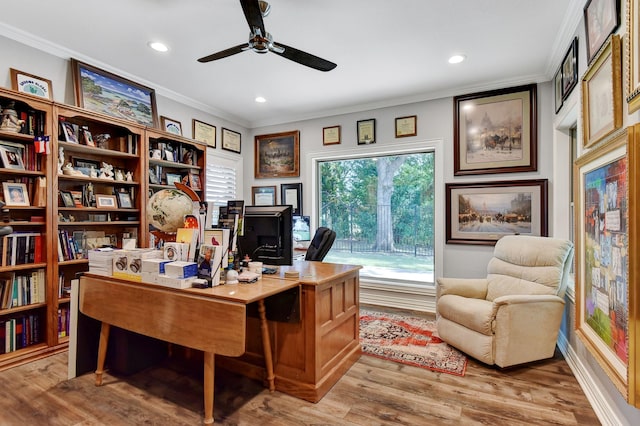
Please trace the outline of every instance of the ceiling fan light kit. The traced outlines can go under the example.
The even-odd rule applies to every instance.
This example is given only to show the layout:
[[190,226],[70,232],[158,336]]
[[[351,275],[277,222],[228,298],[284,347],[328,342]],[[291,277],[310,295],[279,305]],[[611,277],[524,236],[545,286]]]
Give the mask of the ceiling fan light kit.
[[249,41],[245,43],[226,49],[198,59],[199,62],[204,63],[220,59],[249,50],[263,54],[268,52],[272,52],[282,57],[306,66],[322,71],[329,71],[335,68],[337,64],[289,46],[279,43],[274,42],[272,36],[265,30],[263,18],[269,14],[271,7],[268,2],[260,0],[240,0],[241,5],[250,29]]

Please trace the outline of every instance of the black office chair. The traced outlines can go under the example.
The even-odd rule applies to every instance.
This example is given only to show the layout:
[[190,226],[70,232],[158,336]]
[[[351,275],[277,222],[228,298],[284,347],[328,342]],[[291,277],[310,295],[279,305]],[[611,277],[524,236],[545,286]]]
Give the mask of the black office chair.
[[335,231],[325,227],[319,227],[317,230],[306,252],[305,260],[310,261],[322,261],[334,243],[336,236]]

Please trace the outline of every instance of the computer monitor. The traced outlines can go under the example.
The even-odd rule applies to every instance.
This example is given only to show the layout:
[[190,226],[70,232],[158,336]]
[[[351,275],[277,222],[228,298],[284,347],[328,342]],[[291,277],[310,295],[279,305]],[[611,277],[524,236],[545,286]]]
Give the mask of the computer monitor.
[[293,237],[294,241],[311,241],[310,216],[293,216]]
[[292,205],[277,205],[275,206],[246,206],[244,214],[244,235],[238,237],[238,248],[241,259],[247,254],[252,260],[262,262],[266,265],[292,265],[293,242],[292,231]]

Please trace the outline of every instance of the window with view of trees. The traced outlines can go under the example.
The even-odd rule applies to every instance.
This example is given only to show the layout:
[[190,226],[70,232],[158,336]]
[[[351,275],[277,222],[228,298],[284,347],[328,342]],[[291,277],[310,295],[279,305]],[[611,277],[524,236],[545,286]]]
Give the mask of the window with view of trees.
[[407,281],[423,284],[433,284],[434,257],[434,152],[419,153],[341,160],[323,161],[319,163],[319,224],[335,230],[338,237],[324,261],[364,265],[360,276],[384,280]]

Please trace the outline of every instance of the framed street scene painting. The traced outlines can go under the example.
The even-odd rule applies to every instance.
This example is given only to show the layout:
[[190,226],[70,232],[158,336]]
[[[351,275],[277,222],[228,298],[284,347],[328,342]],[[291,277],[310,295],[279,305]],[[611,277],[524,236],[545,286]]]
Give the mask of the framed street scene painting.
[[273,134],[259,135],[255,136],[255,148],[254,152],[255,164],[255,178],[294,177],[300,177],[299,138],[299,131],[292,131]]

